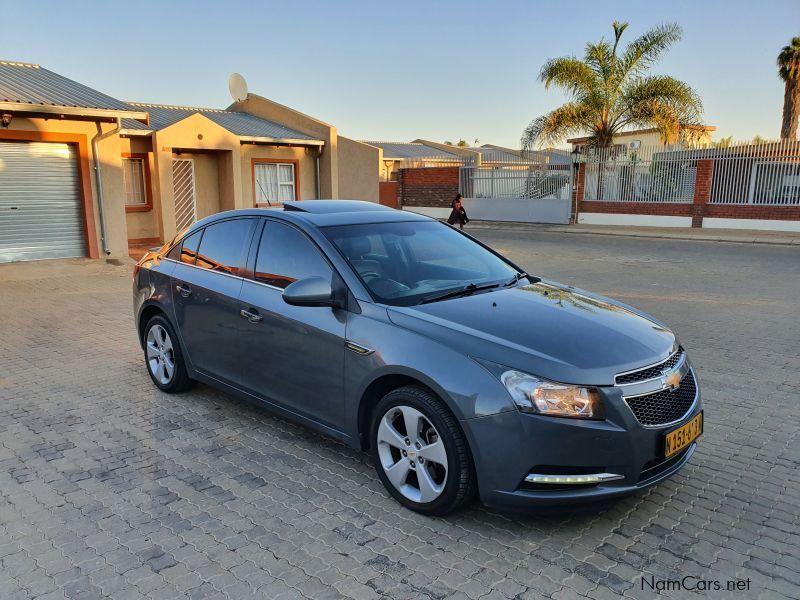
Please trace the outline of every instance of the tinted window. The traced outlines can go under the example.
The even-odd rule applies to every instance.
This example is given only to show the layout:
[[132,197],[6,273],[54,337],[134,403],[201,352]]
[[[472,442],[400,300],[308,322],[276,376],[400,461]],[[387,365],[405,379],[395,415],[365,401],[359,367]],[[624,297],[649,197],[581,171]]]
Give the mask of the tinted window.
[[235,219],[214,224],[205,228],[197,258],[197,266],[238,276],[244,247],[249,238],[249,232],[253,219]]
[[202,235],[203,231],[200,230],[185,238],[183,241],[181,246],[180,261],[189,264],[195,264],[198,248]]
[[172,246],[166,257],[176,261],[180,260],[181,247],[181,243],[177,243]]
[[430,296],[462,288],[471,282],[477,285],[507,282],[516,272],[513,267],[475,242],[451,228],[438,222],[426,221],[343,226],[322,228],[323,232],[339,249],[376,299],[387,304],[412,305]]
[[330,282],[332,275],[332,269],[312,242],[296,229],[290,226],[271,221],[266,223],[259,246],[256,265],[255,279],[267,284],[283,288],[297,280],[313,276],[322,277]]

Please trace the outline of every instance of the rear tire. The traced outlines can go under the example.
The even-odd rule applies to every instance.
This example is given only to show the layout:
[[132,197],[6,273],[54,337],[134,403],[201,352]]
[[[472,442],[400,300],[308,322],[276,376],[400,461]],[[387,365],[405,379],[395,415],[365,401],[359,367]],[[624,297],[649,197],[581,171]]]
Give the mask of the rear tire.
[[477,487],[473,461],[465,438],[455,418],[443,402],[427,389],[416,386],[405,386],[389,393],[380,400],[373,413],[370,435],[371,451],[378,476],[390,494],[402,505],[418,513],[434,516],[442,516],[457,510],[473,498]]
[[169,321],[162,315],[156,315],[149,320],[144,330],[143,341],[145,365],[152,381],[161,390],[168,393],[176,393],[184,391],[190,388],[193,382],[188,375],[179,341]]

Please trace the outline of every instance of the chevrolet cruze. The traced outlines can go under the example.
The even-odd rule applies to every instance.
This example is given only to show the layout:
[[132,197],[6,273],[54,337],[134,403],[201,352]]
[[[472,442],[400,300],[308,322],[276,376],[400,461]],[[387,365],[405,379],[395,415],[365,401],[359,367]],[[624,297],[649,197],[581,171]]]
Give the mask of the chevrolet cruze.
[[259,404],[372,454],[379,479],[398,502],[422,514],[441,515],[457,509],[477,494],[486,505],[511,508],[557,505],[610,498],[638,491],[671,476],[690,459],[704,424],[697,378],[685,352],[666,325],[628,305],[526,273],[492,249],[452,227],[423,216],[358,201],[305,201],[285,204],[283,210],[240,210],[217,214],[198,222],[160,249],[147,254],[135,267],[133,293],[136,325],[149,375],[157,388],[172,393],[186,390],[193,381],[202,381]]

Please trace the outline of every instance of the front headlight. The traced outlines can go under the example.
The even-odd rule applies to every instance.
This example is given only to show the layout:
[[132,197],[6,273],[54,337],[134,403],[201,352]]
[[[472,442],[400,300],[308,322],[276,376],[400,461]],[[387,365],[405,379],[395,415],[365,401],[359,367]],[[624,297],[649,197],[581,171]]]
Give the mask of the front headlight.
[[507,370],[500,375],[501,381],[509,392],[519,410],[543,415],[587,419],[605,419],[604,405],[599,393],[595,388],[565,385],[543,380],[523,372],[512,370]]

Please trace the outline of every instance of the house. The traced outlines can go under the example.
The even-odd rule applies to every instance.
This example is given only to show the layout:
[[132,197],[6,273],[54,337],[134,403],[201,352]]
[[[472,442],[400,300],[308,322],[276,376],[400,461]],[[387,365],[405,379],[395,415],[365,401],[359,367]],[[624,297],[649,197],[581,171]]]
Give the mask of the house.
[[396,181],[400,169],[407,168],[454,166],[489,167],[511,169],[526,169],[532,166],[559,164],[569,165],[571,161],[564,151],[552,150],[523,151],[490,144],[474,147],[453,146],[424,139],[417,139],[411,142],[362,141],[380,150],[378,165],[379,177],[381,181]]
[[121,101],[34,64],[2,61],[0,65],[0,244],[0,262],[84,256],[118,258],[127,256],[129,244],[157,245],[196,220],[220,211],[253,206],[274,207],[289,199],[344,198],[378,201],[378,185],[374,169],[380,152],[375,148],[338,135],[336,127],[252,93],[224,110]]
[[379,150],[378,165],[379,180],[384,181],[396,180],[400,168],[446,166],[462,163],[462,159],[456,151],[418,142],[400,142],[364,141],[361,143],[369,145]]
[[[637,152],[639,160],[649,160],[653,152],[666,145],[658,128],[648,128],[637,130],[620,132],[614,135],[612,139],[615,150],[622,153]],[[695,146],[710,144],[713,132],[718,128],[708,125],[687,125],[682,127],[679,136],[678,142]],[[566,141],[572,145],[572,151],[577,150],[585,153],[589,136],[571,138]]]

